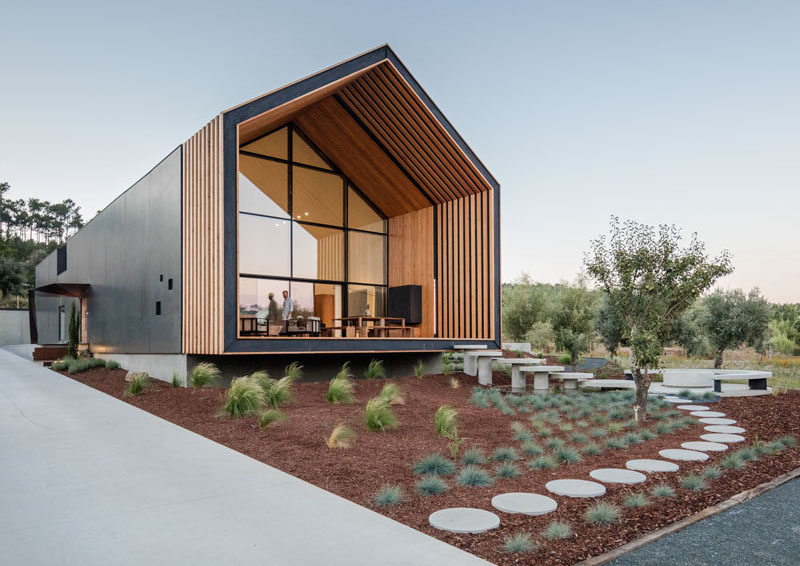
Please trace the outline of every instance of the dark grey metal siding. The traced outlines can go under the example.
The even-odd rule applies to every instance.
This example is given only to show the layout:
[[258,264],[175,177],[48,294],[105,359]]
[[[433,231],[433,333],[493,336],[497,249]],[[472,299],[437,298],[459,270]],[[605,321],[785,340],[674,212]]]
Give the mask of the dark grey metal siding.
[[[179,147],[67,241],[67,270],[56,276],[56,253],[51,254],[36,267],[36,287],[52,283],[89,283],[87,327],[88,342],[94,351],[117,353],[181,353],[181,151]],[[70,299],[39,294],[37,298],[37,317],[40,344],[58,342],[58,305],[65,304],[68,315]],[[156,315],[155,301],[161,301],[161,316]],[[173,290],[168,290],[168,280],[173,278]]]

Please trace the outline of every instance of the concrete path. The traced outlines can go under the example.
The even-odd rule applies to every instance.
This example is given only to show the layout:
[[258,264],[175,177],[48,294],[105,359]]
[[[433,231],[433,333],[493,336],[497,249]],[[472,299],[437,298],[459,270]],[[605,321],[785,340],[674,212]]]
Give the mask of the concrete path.
[[795,479],[711,518],[695,523],[680,531],[630,553],[610,563],[616,566],[662,566],[666,564],[680,564],[684,566],[751,566],[755,565],[776,566],[795,566],[800,563],[800,480]]
[[254,564],[284,565],[429,564],[488,564],[478,558],[92,389],[0,349],[0,562],[14,566],[55,565],[107,566],[111,565]]

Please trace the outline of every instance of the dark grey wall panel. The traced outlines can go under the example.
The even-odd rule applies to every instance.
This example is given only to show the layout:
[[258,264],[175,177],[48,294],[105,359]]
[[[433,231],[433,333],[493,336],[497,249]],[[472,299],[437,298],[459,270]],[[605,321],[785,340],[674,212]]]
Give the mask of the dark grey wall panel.
[[[89,283],[91,287],[87,297],[87,336],[93,351],[119,353],[181,353],[181,150],[179,147],[67,241],[67,270],[56,276],[56,253],[51,254],[38,265],[36,271],[36,287],[55,282],[70,283]],[[68,315],[70,299],[39,294],[37,298],[37,317],[41,343],[54,343],[58,341],[58,305],[65,304]],[[156,316],[156,301],[161,301],[161,314]],[[173,290],[168,289],[169,278],[173,280]]]

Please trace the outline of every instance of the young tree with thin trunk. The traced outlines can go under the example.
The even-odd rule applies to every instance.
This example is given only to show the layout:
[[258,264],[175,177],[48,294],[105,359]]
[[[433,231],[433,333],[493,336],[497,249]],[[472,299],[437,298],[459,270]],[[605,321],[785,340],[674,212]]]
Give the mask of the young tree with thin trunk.
[[601,236],[591,243],[592,249],[585,257],[587,272],[607,294],[609,308],[613,309],[622,326],[622,333],[631,350],[631,360],[636,390],[636,420],[643,423],[647,416],[647,395],[651,381],[650,370],[657,368],[664,348],[670,339],[673,324],[683,311],[718,279],[732,271],[729,253],[725,251],[715,258],[708,258],[703,244],[694,233],[687,247],[680,247],[681,233],[675,226],[662,225],[657,228],[631,221],[620,224],[618,217],[612,217],[609,237]]
[[753,347],[761,346],[765,339],[770,317],[770,305],[756,287],[746,295],[739,289],[724,291],[718,290],[703,299],[705,313],[702,324],[715,354],[714,368],[718,369],[722,367],[724,350],[736,348],[745,343]]

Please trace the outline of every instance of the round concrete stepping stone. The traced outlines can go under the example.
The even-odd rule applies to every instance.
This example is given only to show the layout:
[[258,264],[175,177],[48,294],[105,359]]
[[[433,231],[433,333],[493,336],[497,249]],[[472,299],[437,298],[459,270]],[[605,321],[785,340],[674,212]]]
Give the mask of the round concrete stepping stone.
[[659,452],[660,456],[671,460],[686,461],[704,461],[709,458],[708,454],[694,450],[678,449],[664,449]]
[[711,442],[728,443],[735,443],[744,441],[745,437],[735,434],[713,433],[701,435],[701,439]]
[[726,417],[725,413],[714,411],[691,411],[690,415],[698,417]]
[[737,434],[744,433],[745,429],[741,427],[736,426],[720,425],[713,425],[704,427],[705,430],[712,433],[718,433]]
[[718,452],[727,450],[728,446],[725,444],[715,442],[703,441],[691,441],[689,442],[685,442],[681,444],[682,448],[703,452]]
[[714,425],[732,425],[737,423],[737,421],[733,419],[725,418],[702,418],[698,420],[703,424]]
[[613,468],[603,468],[590,471],[590,476],[594,479],[606,483],[634,484],[646,482],[646,476],[640,472],[627,469]]
[[516,492],[512,492],[498,495],[492,498],[491,502],[492,506],[501,511],[509,513],[514,513],[535,516],[546,514],[556,510],[557,508],[557,502],[553,499],[547,496],[532,493]]
[[482,509],[458,507],[460,508],[449,508],[440,510],[433,513],[429,516],[429,523],[435,528],[456,533],[470,533],[474,534],[481,533],[497,528],[500,524],[500,519],[496,514]]
[[560,495],[577,498],[602,496],[606,493],[606,489],[602,484],[586,480],[570,479],[563,479],[561,480],[552,480],[545,485],[546,489],[551,492]]
[[675,408],[682,410],[697,411],[706,411],[710,409],[708,406],[698,405],[680,405]]
[[679,466],[671,462],[661,460],[649,459],[634,459],[626,462],[626,468],[633,470],[644,472],[674,472],[679,470]]

